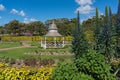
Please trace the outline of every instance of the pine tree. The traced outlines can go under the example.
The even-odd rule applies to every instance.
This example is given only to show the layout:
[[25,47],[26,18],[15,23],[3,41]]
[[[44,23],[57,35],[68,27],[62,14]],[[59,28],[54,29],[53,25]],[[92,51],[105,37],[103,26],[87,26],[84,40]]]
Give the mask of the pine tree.
[[111,56],[115,56],[115,40],[114,42],[115,37],[114,34],[115,36],[115,31],[112,19],[112,12],[110,6],[109,9],[109,31],[110,39],[110,43],[111,51],[110,49],[111,53],[110,51]]
[[83,32],[82,28],[79,22],[80,22],[79,16],[79,12],[78,10],[77,21],[77,26],[74,32],[73,38],[74,37],[72,44],[73,45],[72,48],[73,53],[75,53],[75,55],[76,59],[80,58],[81,55],[87,53],[88,49],[88,44],[85,38],[85,36]]
[[111,55],[112,51],[112,40],[111,29],[111,25],[109,24],[111,24],[110,20],[109,11],[108,7],[105,8],[105,13],[104,26],[103,31],[101,35],[101,40],[100,38],[101,42],[101,45],[100,50],[101,48],[101,53],[105,55],[109,60],[110,58],[112,54]]
[[113,22],[112,24],[112,12],[110,6],[109,8],[109,23],[112,29]]
[[119,58],[120,56],[120,0],[119,0],[118,9],[117,15],[116,18],[116,26],[115,24],[116,32],[116,53]]
[[97,8],[96,7],[96,12],[95,25],[94,38],[95,36],[95,49],[98,54],[100,49],[98,48],[100,48],[101,40],[100,39],[101,27],[99,23],[100,23],[99,18],[99,13]]

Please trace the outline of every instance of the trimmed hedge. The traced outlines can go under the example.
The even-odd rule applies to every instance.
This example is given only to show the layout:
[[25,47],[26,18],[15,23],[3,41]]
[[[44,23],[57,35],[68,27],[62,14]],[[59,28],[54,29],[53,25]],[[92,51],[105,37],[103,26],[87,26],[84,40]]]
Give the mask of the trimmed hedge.
[[[2,41],[41,41],[42,40],[43,42],[44,38],[43,36],[2,36]],[[66,41],[72,41],[73,37],[72,39],[72,36],[68,36],[64,37],[65,42]],[[49,41],[53,41],[54,39],[54,37],[47,37],[46,40]],[[57,42],[58,41],[62,41],[63,39],[62,37],[56,37]]]

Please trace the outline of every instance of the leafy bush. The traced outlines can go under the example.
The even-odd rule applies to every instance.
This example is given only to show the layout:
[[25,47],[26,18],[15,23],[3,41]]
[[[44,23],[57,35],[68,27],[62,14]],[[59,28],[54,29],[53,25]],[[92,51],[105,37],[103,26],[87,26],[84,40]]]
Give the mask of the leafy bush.
[[83,55],[81,58],[76,60],[76,62],[75,62],[77,67],[79,71],[92,76],[94,79],[99,80],[116,80],[114,75],[110,73],[111,68],[112,67],[105,62],[105,58],[102,54],[98,54],[91,50],[90,50],[88,54]]
[[95,80],[90,76],[80,72],[78,72],[78,70],[74,63],[67,63],[65,64],[59,64],[55,69],[52,75],[52,79],[55,80]]
[[56,67],[52,75],[52,79],[55,80],[116,80],[115,75],[110,72],[111,68],[111,67],[107,62],[105,58],[102,54],[99,54],[93,51],[94,50],[88,50],[90,51],[86,54],[85,54],[75,61],[75,63],[72,63],[60,64]]
[[9,66],[5,63],[0,63],[0,80],[51,80],[51,76],[53,69],[52,67],[46,67],[46,66],[38,68],[28,67],[25,66],[20,68],[11,67]]

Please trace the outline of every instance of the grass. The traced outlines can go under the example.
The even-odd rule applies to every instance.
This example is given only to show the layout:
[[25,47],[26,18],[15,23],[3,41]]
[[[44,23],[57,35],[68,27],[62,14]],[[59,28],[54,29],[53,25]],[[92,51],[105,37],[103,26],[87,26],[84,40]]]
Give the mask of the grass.
[[[64,62],[68,62],[73,61],[74,57],[74,55],[73,54],[69,54],[55,55],[39,55],[29,54],[25,54],[23,53],[33,52],[37,52],[35,51],[40,52],[57,52],[55,53],[60,52],[58,53],[63,52],[67,52],[65,51],[70,52],[71,52],[71,47],[69,46],[64,47],[66,48],[58,49],[44,49],[40,48],[40,43],[38,42],[30,42],[28,43],[32,45],[30,46],[38,46],[38,48],[18,48],[10,50],[8,50],[0,51],[0,58],[4,58],[17,59],[23,59],[32,58],[36,58],[37,60],[46,59],[52,59],[56,61],[57,62],[61,61]],[[0,48],[9,48],[19,46],[21,46],[20,42],[13,42],[9,43],[2,43],[0,44]]]
[[35,41],[32,41],[28,43],[32,45],[30,46],[36,46],[40,47],[40,42]]
[[74,57],[74,55],[73,54],[69,54],[57,55],[40,55],[28,54],[24,54],[24,53],[37,51],[40,52],[61,52],[66,51],[70,52],[71,48],[69,47],[68,47],[64,49],[48,49],[34,48],[25,48],[15,49],[3,51],[0,51],[0,58],[4,58],[19,59],[24,59],[31,58],[35,58],[39,60],[44,59],[51,59],[55,60],[56,63],[60,62],[58,61],[68,62],[73,61]]
[[0,47],[1,49],[4,48],[9,48],[14,47],[21,46],[20,42],[6,42],[8,43],[2,42],[4,43],[0,43]]

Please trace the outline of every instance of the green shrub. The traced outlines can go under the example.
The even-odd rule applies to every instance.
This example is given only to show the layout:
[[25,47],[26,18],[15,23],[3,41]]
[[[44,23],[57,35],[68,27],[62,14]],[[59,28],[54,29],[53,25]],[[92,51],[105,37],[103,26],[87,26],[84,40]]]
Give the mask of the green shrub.
[[101,54],[95,53],[94,51],[90,50],[88,54],[83,55],[81,58],[76,60],[76,62],[75,62],[77,67],[79,71],[92,76],[94,79],[99,80],[116,80],[114,75],[110,73],[111,67],[108,63],[105,62],[105,57]]
[[36,67],[32,67],[24,66],[19,68],[15,67],[11,67],[11,66],[3,62],[0,62],[0,80],[51,80],[51,75],[53,71],[53,67],[47,66],[41,66],[40,68]]
[[55,69],[52,75],[52,80],[95,80],[90,76],[80,72],[78,72],[78,70],[74,63],[68,63],[64,64],[59,64]]

